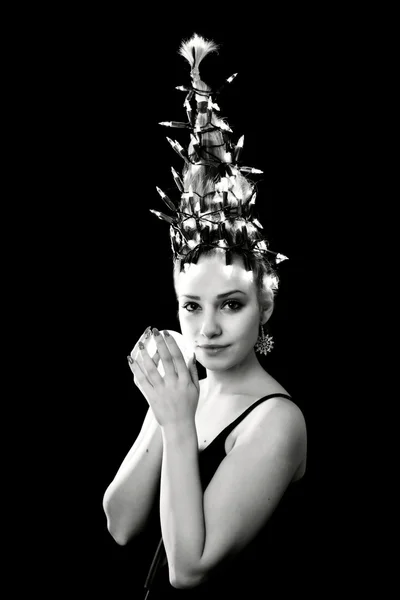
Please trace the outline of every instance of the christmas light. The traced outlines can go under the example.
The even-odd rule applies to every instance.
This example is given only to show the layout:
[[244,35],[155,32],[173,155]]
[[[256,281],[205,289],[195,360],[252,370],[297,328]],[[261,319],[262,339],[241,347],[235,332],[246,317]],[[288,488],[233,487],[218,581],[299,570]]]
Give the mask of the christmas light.
[[205,212],[204,201],[204,200],[200,195],[199,200],[199,212],[201,213]]
[[218,235],[221,241],[225,236],[226,232],[226,227],[224,222],[220,222],[218,225]]
[[185,99],[184,107],[186,102],[190,102],[191,101],[194,94],[194,91],[192,90],[190,90]]
[[170,144],[175,151],[175,148],[176,142],[171,139],[168,137],[166,137],[167,140]]
[[207,113],[208,121],[211,122],[212,118],[212,102],[211,95],[208,99],[207,109]]
[[216,93],[218,94],[224,89],[226,85],[231,83],[235,78],[238,74],[239,73],[235,73],[225,80],[225,81],[220,87],[217,91]]
[[235,79],[238,74],[239,73],[234,73],[233,75],[228,78],[227,78],[226,82],[229,83],[230,83]]
[[191,134],[190,133],[191,140],[193,147],[193,149],[197,156],[197,158],[199,161],[201,156],[200,152],[201,150],[199,142],[195,135]]
[[210,230],[209,226],[207,226],[203,229],[202,233],[202,237],[203,241],[207,246],[209,243],[209,230]]
[[245,173],[256,174],[261,174],[264,172],[261,170],[250,167],[244,166],[239,168],[240,171]]
[[256,244],[256,248],[262,250],[266,251],[267,250],[267,246],[265,241],[263,239]]
[[183,153],[185,152],[184,148],[181,146],[179,142],[175,141],[175,145],[177,149],[178,152]]
[[178,128],[188,128],[188,124],[186,123],[174,121],[169,121],[167,122],[159,122],[159,124],[164,126]]
[[185,150],[183,148],[179,143],[179,142],[173,140],[168,137],[166,138],[172,147],[178,154],[181,158],[183,158],[187,163],[188,161],[188,157]]
[[228,196],[228,182],[227,178],[223,177],[221,181],[221,185],[223,198],[223,204],[224,208],[227,204]]
[[194,205],[193,188],[191,184],[189,186],[188,200],[188,204],[190,208],[192,213],[194,213]]
[[172,166],[171,168],[172,174],[175,182],[180,192],[183,192],[183,185],[182,181],[179,176],[175,169]]
[[[233,162],[232,161],[232,156],[230,152],[225,152],[224,157],[224,162],[229,163]],[[230,177],[232,177],[231,175]]]
[[243,255],[243,260],[246,272],[248,272],[249,276],[251,276],[252,272],[249,258],[246,252]]
[[167,195],[157,186],[156,187],[156,188],[159,194],[164,202],[172,211],[176,211],[176,207]]
[[166,221],[170,224],[172,224],[175,222],[174,219],[173,219],[167,215],[156,210],[150,209],[150,213],[151,212],[156,215],[156,216],[162,220]]
[[232,129],[223,121],[221,119],[218,125],[218,126],[221,130],[231,132],[232,134]]
[[247,206],[247,215],[249,219],[253,219],[253,215],[255,206],[256,196],[257,196],[255,188],[254,188],[250,199]]
[[235,162],[238,162],[238,160],[242,151],[244,143],[244,135],[242,135],[237,144],[235,150]]
[[189,101],[187,100],[185,100],[184,107],[185,105],[187,117],[190,124],[193,125],[193,113],[192,108]]

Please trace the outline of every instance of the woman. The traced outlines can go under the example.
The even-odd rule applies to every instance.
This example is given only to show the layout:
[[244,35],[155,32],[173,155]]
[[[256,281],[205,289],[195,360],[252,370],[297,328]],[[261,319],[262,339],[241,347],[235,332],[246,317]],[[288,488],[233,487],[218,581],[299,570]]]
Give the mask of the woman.
[[[175,213],[173,217],[153,211],[170,224],[175,290],[179,306],[180,333],[147,328],[128,358],[135,382],[149,404],[141,431],[103,497],[109,532],[120,545],[136,539],[159,517],[161,538],[145,582],[145,597],[150,600],[185,594],[208,598],[210,593],[248,593],[258,586],[257,572],[268,581],[269,591],[283,587],[280,568],[290,560],[295,565],[296,512],[299,484],[306,470],[307,436],[304,416],[285,389],[260,365],[254,349],[266,353],[273,345],[263,328],[271,316],[278,283],[275,267],[283,256],[271,252],[260,231],[261,225],[253,216],[256,186],[243,175],[257,171],[239,164],[242,142],[232,145],[229,126],[219,116],[214,92],[200,79],[199,64],[207,54],[217,49],[216,45],[196,35],[181,46],[180,53],[190,62],[192,82],[185,103],[192,138],[187,151],[177,142],[168,140],[184,160],[183,179],[173,172],[181,197],[178,206],[159,189],[164,202]],[[207,377],[198,381],[196,360],[204,366]]]

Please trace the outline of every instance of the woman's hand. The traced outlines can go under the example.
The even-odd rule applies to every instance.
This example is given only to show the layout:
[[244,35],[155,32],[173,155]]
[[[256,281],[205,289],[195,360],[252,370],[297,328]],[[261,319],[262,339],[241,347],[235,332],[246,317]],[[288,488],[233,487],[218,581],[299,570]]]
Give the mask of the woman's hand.
[[161,360],[165,373],[163,378],[159,372],[156,365],[146,349],[142,340],[138,341],[139,353],[131,366],[135,376],[135,382],[145,397],[152,409],[155,417],[160,426],[194,423],[199,397],[200,390],[197,371],[195,363],[195,355],[190,359],[187,367],[183,355],[175,339],[165,331],[163,337],[155,327],[153,333],[157,348],[157,352]]
[[[151,339],[151,328],[149,325],[143,333],[135,345],[131,353],[127,358],[128,360],[129,366],[134,376],[134,381],[135,385],[139,388],[143,395],[145,395],[138,382],[133,366],[134,360],[138,361],[139,365],[143,366],[143,362],[142,355],[139,348],[139,343],[143,343],[146,347]],[[160,358],[158,351],[153,355],[152,360],[156,368],[159,364]]]

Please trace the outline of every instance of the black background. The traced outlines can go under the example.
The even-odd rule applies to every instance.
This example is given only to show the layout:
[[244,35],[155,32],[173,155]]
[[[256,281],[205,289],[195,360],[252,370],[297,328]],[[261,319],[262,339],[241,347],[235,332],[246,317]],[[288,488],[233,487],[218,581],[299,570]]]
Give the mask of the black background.
[[[357,55],[348,52],[350,35],[344,19],[339,28],[334,15],[236,13],[233,22],[182,11],[179,16],[143,9],[140,15],[99,13],[56,16],[43,45],[42,69],[48,92],[43,100],[49,130],[47,134],[46,192],[52,200],[45,208],[52,225],[37,242],[51,292],[46,301],[55,340],[46,348],[57,366],[51,385],[50,438],[43,450],[52,492],[40,506],[47,524],[54,530],[42,547],[41,562],[53,567],[35,572],[40,581],[59,573],[56,585],[85,591],[89,597],[102,597],[101,593],[129,591],[131,599],[141,589],[152,547],[119,548],[108,533],[102,506],[103,494],[139,431],[148,404],[135,387],[125,358],[147,326],[179,330],[172,280],[168,226],[149,212],[149,208],[165,210],[155,186],[174,196],[175,192],[170,166],[180,171],[181,161],[166,141],[166,135],[185,143],[185,131],[162,128],[159,121],[185,119],[184,94],[174,88],[189,83],[189,64],[176,53],[182,40],[196,32],[221,44],[219,54],[211,54],[199,67],[204,81],[216,86],[235,72],[238,76],[217,101],[234,132],[234,140],[245,134],[242,162],[262,170],[256,208],[272,249],[289,257],[280,267],[281,284],[270,325],[276,348],[262,365],[287,388],[306,414],[309,435],[308,495],[309,537],[303,542],[309,557],[309,571],[303,575],[308,586],[316,582],[321,572],[332,585],[347,574],[347,555],[342,547],[338,580],[335,544],[345,536],[347,548],[352,546],[352,534],[341,507],[348,499],[343,480],[341,443],[346,429],[335,407],[348,399],[342,397],[347,379],[342,358],[344,349],[336,314],[343,298],[339,276],[347,264],[337,252],[346,234],[345,210],[358,211],[349,181],[353,138],[351,86],[356,72]],[[43,520],[37,519],[35,539],[39,539]]]

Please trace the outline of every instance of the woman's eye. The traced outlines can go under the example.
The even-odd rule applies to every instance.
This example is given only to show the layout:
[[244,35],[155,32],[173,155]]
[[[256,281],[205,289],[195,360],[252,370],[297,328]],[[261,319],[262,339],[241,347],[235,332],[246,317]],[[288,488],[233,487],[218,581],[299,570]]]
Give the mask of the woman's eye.
[[229,305],[230,310],[236,311],[240,309],[242,306],[243,305],[239,302],[234,300],[228,300],[225,305]]
[[[182,307],[185,309],[189,312],[193,312],[195,311],[198,305],[195,303],[191,302],[186,304]],[[193,309],[188,307],[194,307],[192,306],[196,307]]]

